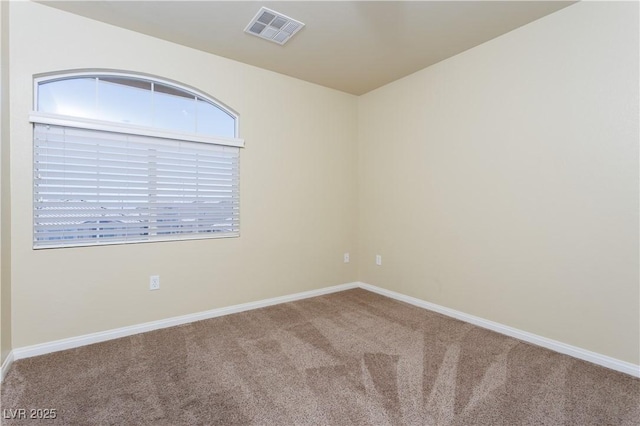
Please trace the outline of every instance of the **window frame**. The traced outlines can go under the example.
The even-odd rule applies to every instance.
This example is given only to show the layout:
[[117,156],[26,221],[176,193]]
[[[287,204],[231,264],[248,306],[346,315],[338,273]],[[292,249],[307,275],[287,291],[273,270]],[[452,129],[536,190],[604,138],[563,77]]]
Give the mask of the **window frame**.
[[[238,137],[239,133],[239,117],[238,113],[213,97],[201,91],[178,82],[147,74],[97,69],[93,70],[67,71],[60,73],[50,73],[35,75],[33,85],[33,103],[32,110],[29,115],[29,121],[33,123],[49,124],[123,133],[129,133],[138,135],[207,143],[244,148],[244,139]],[[195,133],[185,133],[151,127],[112,122],[96,119],[91,119],[58,114],[46,113],[37,111],[39,90],[39,85],[44,82],[50,82],[83,77],[119,77],[150,81],[179,89],[211,103],[234,119],[234,127],[235,138],[229,138],[218,136],[211,136]]]
[[[34,141],[36,124],[49,125],[130,135],[196,143],[210,144],[223,147],[238,148],[244,148],[244,139],[238,137],[239,129],[239,115],[235,111],[211,96],[201,91],[180,83],[163,78],[147,74],[100,69],[75,70],[34,75],[33,108],[29,115],[29,120],[32,125],[32,145]],[[234,138],[186,132],[181,132],[157,128],[60,114],[39,112],[38,107],[40,84],[75,78],[102,78],[112,77],[127,78],[161,84],[185,92],[211,104],[230,116],[234,121]],[[84,242],[74,242],[70,239],[67,244],[62,239],[59,244],[51,244],[39,245],[35,235],[36,216],[35,211],[35,205],[32,205],[32,219],[33,249],[40,250],[45,249],[83,247],[174,241],[184,241],[204,239],[236,238],[240,236],[240,230],[232,234],[217,235],[213,232],[189,234],[180,234],[167,238],[157,238],[134,241],[120,240]],[[31,161],[35,171],[35,150]],[[32,184],[33,195],[35,195],[35,179]],[[239,202],[239,185],[236,193]],[[239,184],[239,175],[235,183]],[[239,168],[239,157],[237,165]]]

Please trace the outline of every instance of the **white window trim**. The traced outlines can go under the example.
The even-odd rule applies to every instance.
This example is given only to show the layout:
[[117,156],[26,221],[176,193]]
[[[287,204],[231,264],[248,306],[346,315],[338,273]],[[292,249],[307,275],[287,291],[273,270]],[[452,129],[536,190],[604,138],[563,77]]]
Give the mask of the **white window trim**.
[[[72,78],[91,77],[101,76],[105,77],[119,77],[137,79],[144,79],[176,88],[180,89],[200,98],[213,102],[215,106],[229,115],[234,118],[235,126],[234,133],[236,137],[239,135],[239,114],[215,98],[201,91],[185,85],[178,82],[148,74],[140,73],[135,73],[106,69],[86,69],[82,70],[69,70],[63,73],[57,73],[59,72],[40,74],[34,78],[33,97],[33,111],[37,111],[38,99],[38,87],[41,82],[50,82]],[[107,123],[113,124],[111,121]]]
[[[102,76],[103,77],[126,77],[160,83],[172,87],[183,90],[203,100],[211,102],[218,108],[234,119],[234,133],[237,137],[239,130],[239,115],[214,98],[197,90],[173,81],[150,75],[123,72],[99,69],[93,69],[82,71],[68,71],[64,73],[55,73],[41,74],[34,79],[34,110],[29,113],[29,121],[34,124],[40,124],[117,133],[171,140],[209,144],[237,148],[244,148],[244,138],[230,138],[167,130],[149,127],[57,114],[37,112],[39,83],[73,78]],[[130,241],[123,240],[74,243],[55,244],[40,246],[34,241],[33,248],[38,250],[47,249],[129,244],[133,244],[169,241],[183,241],[209,239],[219,239],[240,237],[239,229],[234,232],[223,232],[212,234],[182,234],[178,237],[156,238],[146,240]]]

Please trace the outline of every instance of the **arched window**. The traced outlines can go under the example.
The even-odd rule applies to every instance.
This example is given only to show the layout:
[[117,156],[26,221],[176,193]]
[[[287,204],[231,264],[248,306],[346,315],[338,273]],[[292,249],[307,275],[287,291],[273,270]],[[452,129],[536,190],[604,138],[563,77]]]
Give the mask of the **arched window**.
[[239,190],[238,186],[239,150],[245,142],[237,138],[238,116],[233,111],[200,92],[156,78],[115,72],[84,72],[36,78],[34,108],[29,118],[34,124],[34,248],[98,245],[166,240],[239,236]]

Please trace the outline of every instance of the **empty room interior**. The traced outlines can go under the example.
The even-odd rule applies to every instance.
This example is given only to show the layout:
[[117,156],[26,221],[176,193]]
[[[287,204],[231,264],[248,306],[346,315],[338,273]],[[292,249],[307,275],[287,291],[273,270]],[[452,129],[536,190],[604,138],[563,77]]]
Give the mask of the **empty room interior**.
[[634,1],[420,1],[366,2],[1,1],[0,6],[0,364],[2,424],[321,425],[535,425],[636,425],[640,423],[639,82],[639,4]]

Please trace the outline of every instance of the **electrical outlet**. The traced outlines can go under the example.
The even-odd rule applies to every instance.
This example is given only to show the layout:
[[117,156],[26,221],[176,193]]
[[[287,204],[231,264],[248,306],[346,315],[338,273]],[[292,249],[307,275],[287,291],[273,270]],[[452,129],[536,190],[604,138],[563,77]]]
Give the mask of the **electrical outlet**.
[[349,263],[350,261],[350,254],[348,253],[344,253],[344,263]]
[[382,259],[381,255],[376,255],[375,262],[376,260],[376,265],[380,266],[381,264],[382,266]]
[[160,288],[160,277],[157,275],[153,275],[155,276],[150,276],[149,289],[150,290],[159,290]]

